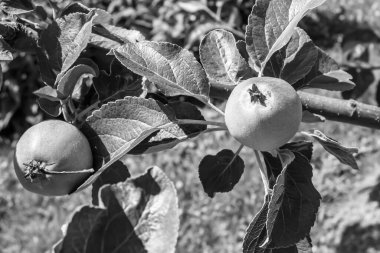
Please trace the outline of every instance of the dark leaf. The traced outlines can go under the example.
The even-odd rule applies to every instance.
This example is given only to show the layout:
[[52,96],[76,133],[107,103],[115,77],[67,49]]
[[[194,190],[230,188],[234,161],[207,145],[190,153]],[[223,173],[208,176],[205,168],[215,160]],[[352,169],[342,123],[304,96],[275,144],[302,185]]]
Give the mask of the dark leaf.
[[61,114],[62,110],[61,105],[59,101],[52,101],[48,99],[42,97],[37,99],[37,101],[41,109],[51,116],[53,117],[57,117]]
[[46,82],[51,85],[52,80],[55,79],[55,75],[57,74],[57,80],[59,80],[78,58],[83,49],[85,49],[89,40],[91,34],[93,22],[96,16],[95,12],[90,12],[89,14],[75,13],[59,18],[47,27],[48,28],[42,32],[39,43],[41,47],[38,54],[43,77]]
[[[307,158],[299,152],[294,152],[295,159],[287,166],[283,168],[276,180],[276,183],[273,188],[273,193],[269,204],[269,208],[267,220],[267,237],[264,243],[268,249],[285,247],[289,247],[298,242],[310,233],[310,230],[314,223],[320,203],[321,196],[312,184],[312,168]],[[282,167],[281,162],[277,160],[276,165],[278,171]]]
[[266,224],[269,202],[269,200],[266,200],[261,209],[255,216],[254,218],[249,225],[246,232],[243,243],[243,253],[259,253],[264,252],[265,248],[260,248],[261,245],[266,236]]
[[300,153],[304,156],[305,156],[310,162],[312,157],[313,151],[313,143],[308,141],[300,141],[296,142],[290,142],[280,147],[280,149],[281,149],[285,150],[286,149],[291,151]]
[[353,155],[353,154],[358,152],[358,148],[348,148],[341,145],[340,143],[333,139],[324,135],[321,131],[317,130],[310,130],[302,133],[312,137],[316,140],[322,145],[325,150],[334,156],[342,163],[348,165],[352,168],[358,170],[359,168]]
[[106,71],[101,70],[98,77],[93,79],[95,89],[98,95],[100,101],[105,102],[111,99],[113,100],[126,97],[127,96],[139,96],[143,93],[143,89],[141,81],[141,78],[123,66],[116,60],[111,62],[110,73],[109,75]]
[[228,192],[232,190],[234,186],[238,183],[244,171],[244,162],[239,156],[234,154],[231,150],[226,150],[226,149],[219,152],[214,156],[210,155],[205,156],[201,161],[199,165],[199,177],[205,192],[207,193],[209,197],[214,197],[216,192]]
[[57,91],[65,98],[69,97],[73,92],[75,87],[81,83],[82,83],[83,78],[91,76],[94,77],[98,76],[99,71],[96,65],[94,66],[96,67],[85,64],[78,64],[69,69],[62,77],[57,83]]
[[352,76],[348,73],[342,70],[335,70],[323,74],[316,77],[311,80],[305,85],[301,88],[318,88],[327,90],[338,91],[342,91],[354,89],[355,85],[350,79],[352,79]]
[[[302,87],[307,86],[310,81],[317,77],[329,72],[335,71],[339,69],[339,65],[329,56],[324,52],[324,51],[317,47],[318,52],[318,56],[316,61],[314,65],[306,76],[293,85],[294,88],[299,89],[304,88]],[[335,84],[333,83],[329,84],[330,89],[333,89]],[[347,78],[344,79],[347,80]]]
[[248,19],[248,24],[246,28],[246,35],[247,51],[257,67],[263,71],[266,65],[272,57],[272,55],[286,45],[291,38],[298,23],[301,19],[308,11],[321,5],[326,0],[310,1],[302,1],[304,2],[287,0],[281,1],[257,0]]
[[352,75],[352,80],[355,84],[355,86],[353,89],[342,92],[342,97],[345,99],[357,99],[360,97],[367,91],[371,84],[375,82],[375,77],[373,71],[369,69],[351,68],[350,68],[346,71]]
[[124,165],[121,161],[117,161],[114,163],[108,168],[103,172],[101,174],[94,182],[92,185],[92,204],[97,205],[99,204],[98,199],[99,201],[98,194],[100,189],[103,185],[110,184],[114,184],[125,181],[125,180],[131,176],[128,169],[126,165]]
[[293,84],[304,77],[311,69],[314,65],[317,59],[318,55],[318,50],[310,39],[306,32],[299,28],[296,28],[290,41],[286,48],[286,53],[285,60],[283,66],[281,70],[280,77],[288,82],[288,83]]
[[78,252],[101,252],[95,245],[88,243],[90,235],[98,230],[101,224],[107,215],[107,211],[101,208],[85,206],[79,208],[75,212],[69,223],[63,239],[60,244],[58,248],[55,249],[57,253],[66,253],[75,251]]

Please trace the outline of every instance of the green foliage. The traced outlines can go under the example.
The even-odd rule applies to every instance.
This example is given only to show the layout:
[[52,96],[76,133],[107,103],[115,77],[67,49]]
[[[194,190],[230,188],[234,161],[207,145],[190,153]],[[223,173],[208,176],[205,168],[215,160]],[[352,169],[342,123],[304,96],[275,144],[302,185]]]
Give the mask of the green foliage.
[[[172,184],[158,168],[148,169],[144,176],[137,177],[118,161],[127,154],[146,154],[170,149],[179,144],[206,132],[226,130],[223,122],[209,121],[200,109],[207,106],[223,114],[213,103],[211,90],[217,85],[233,86],[241,80],[258,75],[278,77],[289,81],[295,89],[310,88],[345,91],[354,87],[347,72],[340,70],[337,63],[321,49],[314,44],[305,31],[296,26],[309,10],[318,6],[325,1],[300,1],[260,0],[255,3],[249,16],[237,4],[225,3],[221,7],[214,3],[175,1],[172,5],[158,1],[150,3],[131,1],[131,7],[118,6],[118,1],[109,4],[106,11],[76,3],[64,7],[51,3],[50,13],[41,11],[48,6],[38,8],[29,1],[5,1],[2,6],[6,19],[0,25],[2,61],[16,61],[18,56],[32,53],[38,61],[40,73],[35,70],[31,85],[41,108],[53,117],[60,117],[81,127],[91,144],[96,172],[78,188],[77,192],[93,184],[92,203],[96,206],[87,206],[75,211],[61,242],[55,246],[55,252],[67,252],[74,246],[84,252],[97,252],[90,247],[103,244],[95,249],[109,251],[121,248],[126,251],[157,252],[173,252],[178,234],[178,216],[176,192]],[[321,197],[312,184],[311,143],[304,142],[288,144],[286,160],[281,151],[265,154],[268,189],[263,208],[249,226],[244,244],[244,252],[310,252],[310,230],[314,223]],[[224,150],[215,157],[206,156],[199,166],[201,181],[206,192],[212,197],[217,192],[231,191],[238,182],[244,170],[244,163],[238,155],[230,150]],[[314,131],[303,134],[315,139],[341,162],[357,169],[357,165],[353,155],[358,150],[346,148],[322,133]],[[158,6],[159,22],[153,23],[158,29],[149,34],[141,28],[147,18],[146,7],[150,7],[153,13]],[[15,105],[5,109],[4,129],[8,127],[10,120],[21,105],[20,96],[15,94]],[[246,34],[242,34],[243,21],[237,21],[239,10],[247,15]],[[141,32],[117,26],[126,17],[131,16],[128,28],[140,28]],[[16,78],[12,84],[4,82],[6,92],[12,94],[12,85],[17,87],[21,82]],[[88,223],[87,232],[77,235],[79,228]],[[196,41],[204,35],[198,51]],[[6,69],[4,80],[12,79]],[[89,248],[83,241],[93,242]],[[149,218],[154,219],[154,224],[150,224]],[[181,42],[182,46],[171,42]],[[145,234],[147,228],[151,233]],[[141,216],[143,224],[139,224]]]

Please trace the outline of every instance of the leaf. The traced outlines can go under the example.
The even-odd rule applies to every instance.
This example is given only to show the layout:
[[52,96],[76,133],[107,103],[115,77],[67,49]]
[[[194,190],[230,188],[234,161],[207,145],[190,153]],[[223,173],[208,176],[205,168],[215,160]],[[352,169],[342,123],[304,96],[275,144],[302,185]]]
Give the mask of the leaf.
[[190,33],[186,36],[185,41],[186,39],[185,48],[190,50],[195,44],[198,48],[198,44],[195,42],[200,41],[200,39],[213,30],[219,29],[228,31],[233,33],[242,40],[244,38],[244,34],[237,34],[235,29],[230,28],[232,27],[227,24],[225,24],[217,22],[212,22],[208,21],[200,24],[198,24],[191,29]]
[[17,15],[26,13],[30,12],[34,10],[34,6],[31,0],[2,0],[0,3],[0,9],[9,14],[13,15]]
[[56,88],[55,89],[50,86],[45,86],[41,88],[32,93],[40,98],[43,98],[53,102],[59,102],[61,97],[63,97],[61,93],[60,95]]
[[[314,65],[306,76],[298,81],[298,82],[292,85],[296,89],[301,89],[305,86],[312,80],[316,77],[332,71],[335,71],[339,69],[339,65],[329,56],[322,50],[320,48],[316,47],[318,51],[318,56],[316,61]],[[333,82],[330,86],[330,89],[333,89],[334,85]]]
[[48,99],[41,97],[37,99],[37,103],[39,104],[40,108],[48,114],[53,117],[57,117],[61,114],[62,110],[61,105],[59,101],[52,101]]
[[12,51],[15,51],[12,48],[4,39],[0,38],[0,61],[12,61],[13,59]]
[[201,42],[199,52],[200,50],[200,59],[209,79],[213,80],[219,83],[230,85],[236,84],[241,80],[247,79],[254,76],[252,69],[248,65],[244,58],[240,54],[237,48],[235,39],[232,33],[224,30],[213,30],[204,37]]
[[[98,170],[93,174],[72,193],[78,192],[86,188],[94,183],[100,176],[105,170],[111,166],[120,159],[132,149],[140,143],[146,138],[150,135],[157,131],[157,128],[152,128],[142,132],[138,137],[120,147],[115,153],[105,158],[109,159],[104,165],[99,168],[99,158],[104,159],[98,155],[98,157],[94,156],[94,167]],[[99,146],[91,146],[92,150],[96,150]],[[95,151],[94,154],[96,154]]]
[[301,88],[318,88],[327,90],[338,91],[344,91],[353,89],[356,85],[349,79],[352,79],[352,76],[348,73],[342,70],[334,70],[336,71],[331,71],[324,74],[316,77],[314,78],[308,83],[304,86]]
[[159,131],[153,136],[149,137],[149,142],[144,142],[135,149],[133,153],[146,153],[173,147],[178,143],[196,135],[203,131],[206,127],[198,128],[193,132],[188,132],[186,128],[182,129],[181,126],[176,124],[176,116],[175,112],[172,108],[152,99],[148,99],[133,97],[126,97],[126,98],[105,104],[100,109],[96,111],[86,120],[89,127],[87,136],[92,147],[96,147],[93,153],[96,156],[104,158],[117,152],[119,148],[137,138],[143,131],[159,127]]
[[116,26],[105,24],[103,23],[101,27],[96,27],[95,29],[98,34],[104,37],[119,41],[123,44],[126,43],[133,43],[146,40],[145,39],[145,38],[142,34],[142,33],[136,30],[131,30]]
[[[53,80],[60,80],[64,74],[72,65],[76,61],[80,54],[86,47],[90,37],[94,18],[96,17],[95,12],[90,12],[89,14],[77,13],[70,14],[57,19],[42,32],[39,43],[41,47],[38,53],[38,57],[40,61],[43,76],[45,81],[50,85],[52,85]],[[54,73],[58,73],[56,79]]]
[[318,50],[310,39],[306,32],[299,28],[296,28],[294,32],[293,36],[290,41],[286,48],[286,54],[283,66],[281,70],[280,77],[289,83],[292,84],[303,78],[311,69],[314,65],[317,59],[318,55]]
[[239,156],[234,154],[231,150],[224,149],[216,154],[215,156],[211,155],[205,156],[201,161],[199,165],[199,175],[204,191],[207,193],[209,197],[213,198],[216,192],[228,192],[232,190],[234,186],[238,183],[244,171],[244,162]]
[[179,214],[177,194],[173,184],[160,168],[156,167],[152,167],[143,175],[126,181],[110,187],[121,204],[127,216],[134,227],[137,235],[143,243],[147,252],[158,253],[174,253],[178,235],[179,225]]
[[93,205],[97,205],[99,204],[98,199],[98,194],[100,189],[103,185],[110,184],[115,184],[119,182],[123,182],[124,181],[131,176],[128,169],[126,165],[124,165],[121,161],[117,161],[114,163],[103,172],[100,175],[94,182],[92,185],[92,203]]
[[[312,226],[313,226],[320,203],[321,196],[314,187],[311,180],[312,176],[312,168],[308,159],[300,153],[294,152],[295,157],[292,163],[282,169],[281,174],[276,178],[276,183],[273,188],[273,193],[270,200],[266,226],[267,228],[267,237],[263,245],[270,249],[275,248],[290,247],[308,235]],[[279,159],[275,162],[277,170],[282,167]],[[263,156],[267,158],[268,156]]]
[[113,100],[123,98],[127,96],[140,96],[143,92],[143,87],[140,78],[134,73],[123,66],[115,59],[111,64],[110,74],[103,70],[100,71],[99,76],[93,79],[94,88],[99,98],[99,100],[103,102],[111,99]]
[[311,161],[313,152],[313,143],[308,141],[298,141],[296,142],[290,142],[280,147],[280,149],[285,150],[289,150],[293,152],[297,152],[302,154],[306,158],[310,161]]
[[59,248],[55,252],[59,253],[74,252],[100,252],[93,244],[89,243],[91,240],[90,235],[96,231],[101,224],[102,221],[107,214],[105,210],[97,207],[84,206],[78,208],[71,219],[68,223],[67,230],[63,239],[60,244]]
[[258,213],[256,214],[254,218],[249,225],[246,232],[243,243],[243,253],[260,253],[264,252],[265,248],[260,248],[260,246],[265,238],[266,234],[266,224],[269,202],[269,201],[267,197],[262,207]]
[[[104,185],[99,192],[99,207],[86,207],[82,215],[69,223],[67,232],[64,240],[69,237],[73,239],[62,252],[73,252],[74,248],[81,250],[75,252],[89,252],[93,253],[110,252],[127,252],[169,253],[174,252],[179,230],[179,214],[177,194],[173,184],[167,177],[162,170],[157,167],[152,167],[143,175],[112,185]],[[86,226],[87,220],[90,220],[90,224]],[[83,226],[87,227],[84,229],[79,229]],[[79,216],[78,212],[74,217]]]
[[67,98],[68,97],[73,93],[75,86],[76,86],[83,81],[81,80],[85,77],[91,76],[95,77],[98,76],[99,71],[96,65],[92,66],[85,64],[78,64],[69,69],[62,77],[59,81],[58,79],[57,87],[57,91],[61,94],[62,94],[63,98]]
[[[281,248],[269,250],[268,253],[312,253],[312,246],[309,240],[309,239],[306,238],[302,240],[295,245],[285,248]],[[265,253],[267,252],[266,250]]]
[[112,51],[115,56],[122,64],[136,73],[145,77],[156,85],[161,92],[168,96],[185,95],[194,97],[205,103],[209,100],[209,85],[206,74],[201,66],[190,52],[176,45],[165,42],[156,42],[144,41],[133,44],[128,43]]
[[324,135],[321,131],[317,130],[308,130],[310,131],[302,132],[303,133],[313,138],[316,140],[322,145],[325,150],[334,156],[342,163],[347,165],[356,170],[360,169],[359,168],[353,155],[353,154],[358,152],[358,148],[348,148],[341,145],[340,143],[333,139]]
[[321,5],[326,0],[306,1],[298,1],[284,0],[280,1],[258,0],[253,7],[250,15],[248,19],[248,24],[246,28],[246,35],[247,51],[257,66],[263,71],[267,62],[268,62],[274,53],[282,48],[289,42],[298,23],[308,11]]
[[374,71],[370,69],[366,69],[350,67],[351,68],[348,68],[347,72],[352,75],[352,80],[354,84],[355,82],[355,86],[353,89],[344,91],[342,93],[342,97],[345,99],[355,99],[355,100],[361,97],[368,89],[371,85],[377,81],[374,75]]

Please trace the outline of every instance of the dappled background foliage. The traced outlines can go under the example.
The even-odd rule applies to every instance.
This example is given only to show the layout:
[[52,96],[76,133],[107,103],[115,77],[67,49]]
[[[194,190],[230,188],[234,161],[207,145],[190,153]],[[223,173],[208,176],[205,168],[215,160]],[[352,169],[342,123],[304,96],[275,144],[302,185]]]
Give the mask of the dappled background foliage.
[[[12,149],[14,142],[29,126],[49,117],[39,109],[32,92],[43,86],[35,55],[26,52],[16,54],[14,60],[8,64],[2,64],[4,74],[0,97],[0,246],[4,252],[46,252],[60,235],[59,227],[76,207],[89,202],[90,195],[88,191],[66,198],[46,198],[24,191],[16,180],[12,168]],[[125,162],[132,173],[137,173],[154,164],[162,168],[174,182],[179,194],[181,214],[181,225],[177,252],[239,252],[245,229],[262,204],[262,186],[257,166],[253,160],[249,150],[242,150],[242,156],[247,164],[241,181],[231,193],[217,195],[212,200],[203,192],[196,169],[204,154],[214,154],[225,147],[236,149],[239,145],[225,133],[210,133],[207,137],[178,145],[175,149],[163,153],[125,158]],[[314,241],[315,252],[380,252],[380,211],[379,207],[380,163],[380,141],[376,136],[376,130],[328,122],[314,125],[348,146],[358,146],[361,152],[357,155],[360,171],[353,171],[335,160],[318,146],[313,157],[314,173],[314,182],[323,197],[316,224],[312,230]],[[352,98],[374,105],[379,104],[380,33],[380,4],[376,1],[341,1],[330,1],[304,18],[300,25],[317,45],[325,49],[347,71],[352,74],[357,87],[353,91],[333,94],[337,97]],[[112,14],[114,24],[120,26],[141,31],[148,39],[175,43],[193,51],[197,57],[199,42],[203,35],[217,27],[231,31],[238,40],[244,38],[244,29],[254,1],[236,1],[204,0],[198,1],[122,0],[110,1],[88,0],[84,4],[106,10]],[[51,11],[56,6],[65,6],[71,1],[40,1],[34,3],[44,6],[48,4]],[[207,109],[203,114],[215,120],[219,117]],[[52,11],[45,13],[41,10],[41,19],[54,15]],[[25,46],[21,43],[12,46]]]

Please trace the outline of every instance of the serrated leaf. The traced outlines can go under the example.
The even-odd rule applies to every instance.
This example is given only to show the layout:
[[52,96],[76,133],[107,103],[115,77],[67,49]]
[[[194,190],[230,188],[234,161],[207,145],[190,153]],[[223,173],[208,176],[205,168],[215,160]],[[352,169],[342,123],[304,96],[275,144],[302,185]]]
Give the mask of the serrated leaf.
[[99,204],[98,200],[98,194],[100,189],[103,185],[110,184],[114,184],[125,181],[125,180],[131,176],[128,169],[126,165],[124,165],[121,161],[117,161],[114,163],[103,172],[100,175],[94,182],[92,185],[92,204],[97,205]]
[[[312,168],[307,158],[300,153],[294,152],[295,157],[292,163],[283,169],[277,178],[273,190],[272,196],[269,204],[269,208],[266,226],[267,228],[267,238],[263,244],[267,249],[289,247],[295,244],[309,234],[312,226],[313,226],[320,203],[321,196],[314,187],[311,180],[312,176]],[[281,167],[281,161],[275,162],[277,170]]]
[[[38,55],[42,69],[47,68],[42,73],[45,81],[52,86],[52,80],[60,80],[64,74],[72,65],[76,61],[83,49],[85,49],[88,43],[91,33],[93,22],[96,16],[95,12],[90,12],[89,14],[77,13],[70,14],[57,19],[42,32],[39,43],[41,46]],[[58,73],[56,79],[54,73]]]
[[244,171],[244,162],[239,156],[234,154],[231,150],[224,149],[216,154],[215,156],[211,155],[205,156],[201,161],[199,165],[199,177],[202,184],[204,190],[210,198],[214,197],[216,192],[228,192],[232,190],[234,186],[238,183]]
[[143,131],[159,127],[160,129],[155,135],[149,138],[149,141],[141,144],[135,149],[133,153],[140,153],[152,152],[174,146],[180,142],[196,135],[203,131],[205,127],[200,130],[199,128],[193,132],[188,132],[186,128],[182,129],[181,126],[176,124],[176,115],[174,110],[170,107],[152,99],[148,99],[133,97],[125,97],[127,98],[106,104],[96,111],[86,120],[91,130],[87,136],[92,146],[96,148],[94,155],[101,157],[106,157],[113,154],[122,146],[132,141],[140,135]]
[[[74,233],[81,233],[76,238],[75,243],[66,246],[67,251],[61,252],[72,252],[74,246],[78,249],[85,249],[75,252],[86,252],[90,253],[105,252],[130,252],[167,253],[174,252],[178,235],[179,223],[179,218],[178,201],[175,188],[172,183],[160,169],[156,167],[151,167],[145,174],[114,185],[106,185],[101,188],[99,194],[100,207],[87,207],[81,216],[69,223],[68,229],[65,237],[73,237]],[[95,219],[91,219],[91,224],[84,229],[78,229],[89,220],[88,214],[97,214]],[[100,214],[94,211],[94,210],[101,210]]]
[[57,117],[61,114],[62,110],[61,105],[59,101],[52,101],[48,99],[41,97],[37,99],[37,103],[39,104],[40,108],[48,114],[53,117]]
[[85,64],[78,64],[69,69],[62,77],[57,83],[57,90],[61,95],[62,93],[63,98],[66,98],[70,96],[74,90],[75,86],[77,86],[82,80],[85,77],[91,76],[94,77],[98,76],[99,71],[97,67],[92,66]]
[[179,215],[177,194],[173,184],[160,168],[156,167],[152,167],[143,175],[109,187],[113,192],[123,207],[124,211],[135,230],[136,234],[141,240],[148,253],[174,253],[178,235],[179,223]]
[[[96,172],[90,176],[87,180],[74,191],[74,193],[82,190],[93,184],[106,169],[110,167],[121,158],[145,139],[159,129],[155,128],[151,128],[140,133],[140,135],[132,141],[128,142],[120,147],[111,155],[103,156],[99,155],[99,150],[96,149],[100,148],[101,143],[96,146],[91,146],[93,152],[94,166],[96,168]],[[82,128],[88,131],[84,133],[88,136],[90,135],[88,126],[87,128]],[[108,160],[102,167],[103,160]],[[93,138],[97,138],[97,134],[95,132]]]
[[323,74],[314,78],[304,86],[301,88],[318,88],[327,90],[338,91],[344,91],[353,89],[356,85],[349,79],[352,79],[352,76],[348,73],[342,70],[334,70],[336,71],[331,71]]
[[318,55],[318,50],[310,39],[306,32],[299,28],[296,28],[290,41],[286,48],[286,54],[283,66],[281,70],[280,77],[289,83],[292,84],[303,78],[311,69],[314,65],[317,59]]
[[303,133],[312,137],[316,140],[322,145],[325,150],[334,156],[342,163],[347,165],[356,170],[360,169],[359,168],[353,155],[353,154],[358,152],[358,148],[350,148],[342,146],[340,143],[333,139],[323,134],[321,131],[317,130],[308,130],[310,131],[302,132]]
[[247,79],[255,75],[244,58],[240,54],[237,48],[235,39],[232,33],[224,30],[213,30],[204,37],[201,42],[199,51],[200,53],[200,59],[209,79],[213,80],[219,83],[230,85],[236,84],[241,80]]
[[[266,152],[262,152],[264,159],[265,165],[266,165],[270,188],[272,189],[276,182],[277,177],[279,176],[281,172],[283,167],[280,162],[280,161],[277,157],[277,153],[275,158],[271,153]],[[312,157],[313,151],[313,143],[308,141],[300,141],[296,142],[292,142],[288,143],[280,147],[280,149],[285,150],[291,150],[289,151],[300,153],[306,158],[310,161]]]
[[274,53],[286,45],[291,38],[298,23],[308,11],[322,4],[326,0],[308,1],[302,1],[281,0],[277,1],[263,0],[257,0],[248,19],[248,24],[246,28],[246,36],[247,50],[250,56],[258,67],[263,71],[267,62],[268,62]]
[[256,214],[254,218],[249,225],[246,232],[243,243],[243,253],[257,253],[264,252],[265,248],[260,248],[260,246],[265,238],[266,234],[266,223],[269,204],[269,200],[267,199],[266,199],[262,207],[258,213]]
[[16,15],[22,14],[30,12],[34,10],[34,6],[31,0],[2,0],[0,3],[0,9],[9,14]]
[[209,85],[206,74],[201,66],[190,52],[176,45],[165,42],[158,42],[144,41],[133,44],[128,43],[112,51],[115,56],[123,65],[140,75],[145,76],[148,80],[152,81],[161,92],[168,96],[184,95],[194,97],[205,103],[209,100]]
[[100,252],[99,249],[95,248],[93,244],[90,243],[91,241],[89,237],[92,232],[97,230],[101,222],[107,214],[105,210],[97,207],[84,206],[78,208],[71,219],[68,223],[67,230],[63,239],[60,243],[59,247],[54,248],[56,253],[66,253],[75,251],[79,253],[90,252]]

